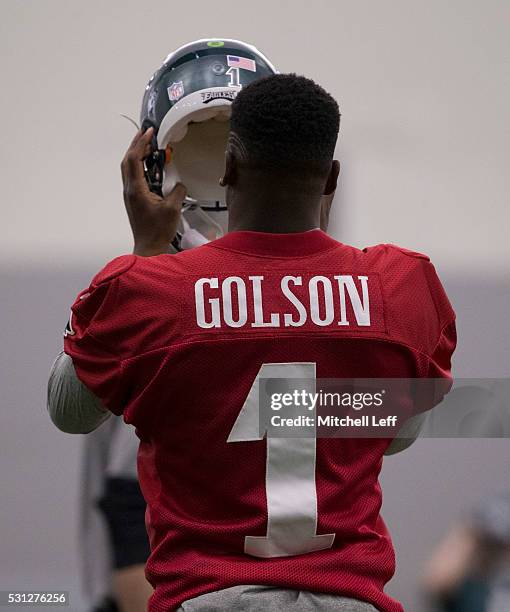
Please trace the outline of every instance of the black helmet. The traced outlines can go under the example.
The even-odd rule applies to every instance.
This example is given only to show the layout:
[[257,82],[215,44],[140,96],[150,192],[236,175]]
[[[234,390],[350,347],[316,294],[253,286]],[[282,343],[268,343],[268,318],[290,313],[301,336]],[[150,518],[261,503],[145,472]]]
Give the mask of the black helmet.
[[152,154],[145,162],[147,180],[151,189],[165,196],[178,181],[182,181],[188,189],[187,201],[199,205],[205,209],[223,209],[224,191],[218,182],[224,168],[224,154],[228,135],[231,104],[242,87],[252,82],[277,72],[268,59],[253,46],[236,40],[226,39],[201,39],[183,46],[170,54],[148,82],[143,99],[140,117],[142,129],[155,128]]

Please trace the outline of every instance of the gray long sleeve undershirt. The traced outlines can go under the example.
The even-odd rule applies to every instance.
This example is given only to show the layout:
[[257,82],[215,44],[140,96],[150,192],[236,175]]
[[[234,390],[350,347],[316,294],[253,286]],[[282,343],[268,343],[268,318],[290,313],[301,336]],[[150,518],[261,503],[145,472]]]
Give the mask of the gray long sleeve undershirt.
[[47,396],[47,405],[51,420],[58,429],[67,433],[76,433],[85,434],[94,430],[113,414],[105,408],[100,401],[77,377],[72,360],[63,350],[57,357],[51,369],[48,383]]

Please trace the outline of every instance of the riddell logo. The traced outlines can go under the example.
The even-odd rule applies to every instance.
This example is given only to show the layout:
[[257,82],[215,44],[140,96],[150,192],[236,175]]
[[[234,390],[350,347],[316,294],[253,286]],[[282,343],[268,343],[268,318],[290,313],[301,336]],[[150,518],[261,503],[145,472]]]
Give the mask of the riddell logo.
[[216,99],[224,99],[228,100],[233,101],[237,95],[238,91],[226,90],[220,91],[209,91],[201,93],[202,99],[203,104],[206,104]]

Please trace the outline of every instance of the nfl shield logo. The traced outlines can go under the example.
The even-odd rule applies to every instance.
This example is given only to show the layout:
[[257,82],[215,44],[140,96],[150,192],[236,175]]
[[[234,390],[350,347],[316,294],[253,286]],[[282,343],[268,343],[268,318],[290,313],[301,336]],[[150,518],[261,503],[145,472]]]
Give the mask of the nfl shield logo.
[[170,100],[174,102],[180,99],[184,94],[184,86],[182,81],[177,82],[173,82],[171,86],[169,86],[167,90],[168,94]]

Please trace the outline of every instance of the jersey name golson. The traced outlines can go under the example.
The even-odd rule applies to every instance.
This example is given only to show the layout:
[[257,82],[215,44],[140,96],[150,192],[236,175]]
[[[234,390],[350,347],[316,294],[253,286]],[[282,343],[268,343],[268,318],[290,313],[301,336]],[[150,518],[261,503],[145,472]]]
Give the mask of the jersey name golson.
[[[280,295],[275,298],[273,288],[270,302],[279,304],[278,313],[264,305],[264,275],[248,276],[247,281],[238,276],[229,276],[223,279],[217,277],[199,278],[194,285],[195,297],[196,321],[198,326],[204,329],[228,327],[233,328],[303,327],[306,323],[321,327],[334,325],[345,326],[353,324],[362,327],[371,326],[368,276],[335,275],[330,277],[317,275],[303,281],[303,277],[288,275],[281,277],[279,284]],[[357,279],[360,289],[356,285],[355,278]]]

